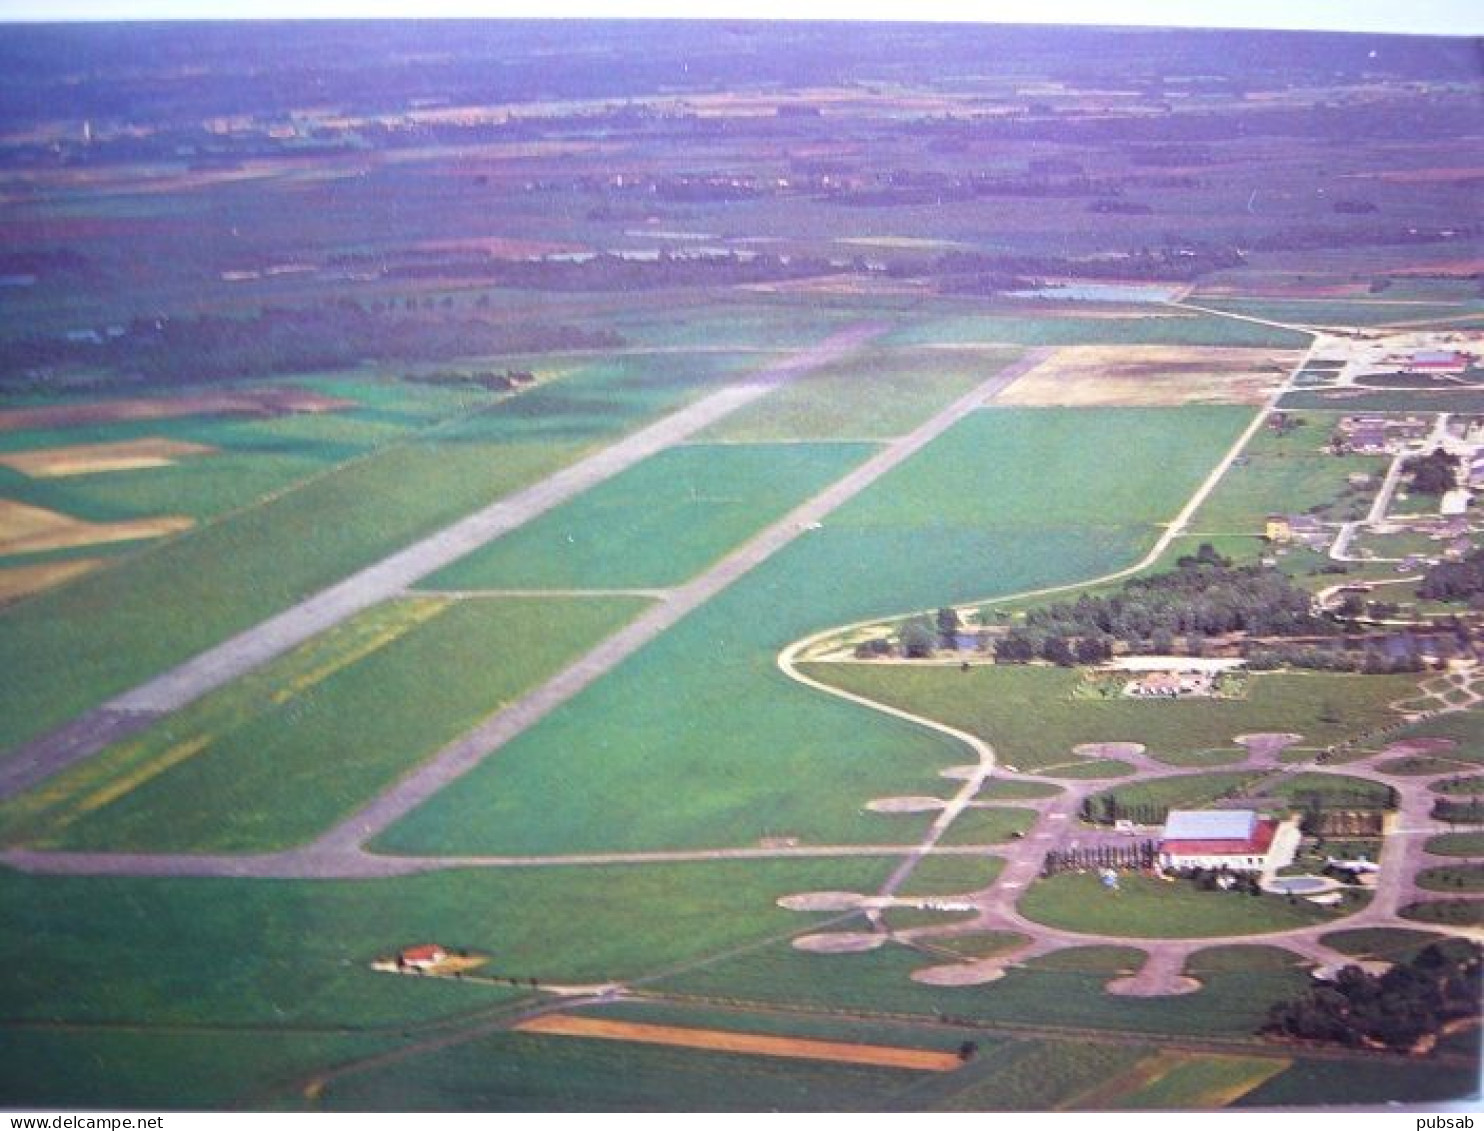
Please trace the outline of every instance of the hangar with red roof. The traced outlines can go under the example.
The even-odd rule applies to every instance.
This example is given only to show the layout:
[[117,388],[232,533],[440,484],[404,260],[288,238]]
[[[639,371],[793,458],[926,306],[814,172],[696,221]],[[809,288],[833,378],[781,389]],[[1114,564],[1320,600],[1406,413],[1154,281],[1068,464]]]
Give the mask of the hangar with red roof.
[[1186,868],[1227,869],[1233,871],[1268,872],[1291,863],[1295,846],[1294,838],[1277,836],[1282,823],[1274,818],[1265,818],[1251,810],[1172,810],[1168,814],[1160,842],[1160,860],[1163,867],[1175,869]]

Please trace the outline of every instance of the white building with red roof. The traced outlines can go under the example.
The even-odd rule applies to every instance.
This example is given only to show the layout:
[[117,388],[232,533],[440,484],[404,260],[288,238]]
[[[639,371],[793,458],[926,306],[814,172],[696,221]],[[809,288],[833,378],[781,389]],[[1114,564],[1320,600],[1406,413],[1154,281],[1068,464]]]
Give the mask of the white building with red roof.
[[1190,868],[1225,869],[1233,871],[1270,873],[1292,862],[1298,843],[1297,835],[1279,835],[1286,825],[1275,818],[1264,818],[1252,810],[1212,810],[1200,811],[1172,810],[1168,814],[1160,842],[1160,862],[1163,867],[1174,869]]

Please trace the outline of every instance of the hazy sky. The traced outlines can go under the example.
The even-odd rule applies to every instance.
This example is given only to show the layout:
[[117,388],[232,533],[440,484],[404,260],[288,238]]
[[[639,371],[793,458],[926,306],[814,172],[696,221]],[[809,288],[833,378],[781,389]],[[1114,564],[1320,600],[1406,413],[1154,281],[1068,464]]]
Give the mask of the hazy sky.
[[[977,0],[713,0],[704,7],[707,16],[774,18],[904,19],[1288,28],[1484,35],[1484,4],[1476,0]],[[0,0],[0,20],[350,17],[355,16],[696,16],[696,0],[353,0]]]

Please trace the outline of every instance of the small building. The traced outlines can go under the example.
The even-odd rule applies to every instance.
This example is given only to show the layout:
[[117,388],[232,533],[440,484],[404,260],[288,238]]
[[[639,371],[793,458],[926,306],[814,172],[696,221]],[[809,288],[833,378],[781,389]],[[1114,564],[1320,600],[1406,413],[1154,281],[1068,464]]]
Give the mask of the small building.
[[1286,543],[1292,540],[1292,530],[1288,518],[1282,515],[1269,515],[1266,520],[1265,529],[1265,536],[1269,542],[1278,543]]
[[423,944],[403,949],[398,956],[398,965],[406,968],[419,969],[429,969],[439,965],[448,959],[449,955],[444,948],[436,944]]
[[1170,810],[1160,840],[1160,863],[1165,868],[1202,868],[1249,872],[1273,871],[1291,862],[1297,845],[1297,836],[1278,837],[1281,822],[1272,818],[1262,818],[1254,810]]

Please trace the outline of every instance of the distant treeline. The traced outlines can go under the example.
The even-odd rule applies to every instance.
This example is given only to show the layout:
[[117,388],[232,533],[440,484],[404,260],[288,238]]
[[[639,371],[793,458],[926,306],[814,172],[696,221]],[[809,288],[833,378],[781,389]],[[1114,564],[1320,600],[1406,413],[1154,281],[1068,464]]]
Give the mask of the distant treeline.
[[186,318],[142,318],[102,335],[18,338],[0,345],[0,388],[29,388],[69,369],[103,370],[117,378],[171,385],[349,367],[365,361],[434,362],[469,356],[618,347],[625,341],[617,332],[553,324],[502,325],[475,318],[413,317],[385,310],[375,311],[348,301],[301,309],[270,308],[244,319],[209,315]]
[[390,278],[421,279],[450,277],[475,278],[496,286],[532,290],[565,291],[635,290],[690,286],[723,286],[813,277],[841,271],[842,266],[821,258],[787,257],[765,254],[748,257],[733,254],[710,256],[675,256],[661,253],[656,259],[641,259],[605,254],[582,260],[469,258],[453,260],[408,261],[387,266],[383,273]]

